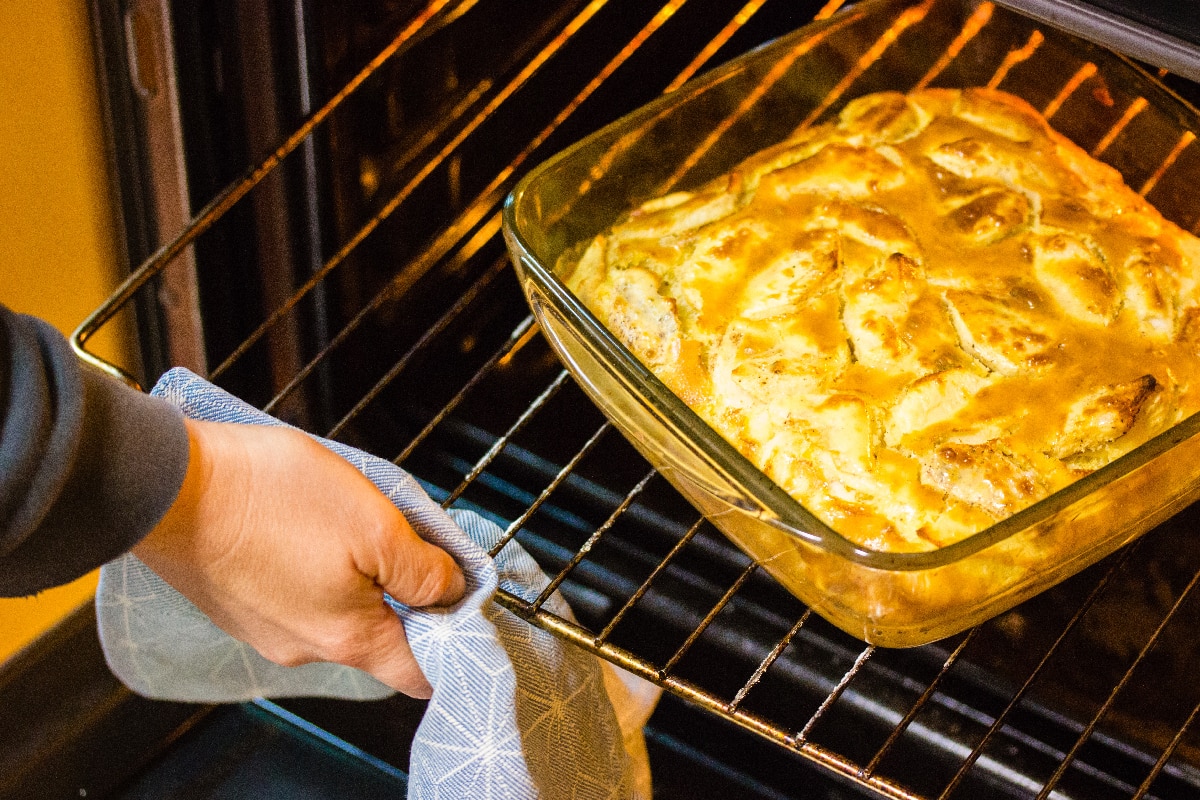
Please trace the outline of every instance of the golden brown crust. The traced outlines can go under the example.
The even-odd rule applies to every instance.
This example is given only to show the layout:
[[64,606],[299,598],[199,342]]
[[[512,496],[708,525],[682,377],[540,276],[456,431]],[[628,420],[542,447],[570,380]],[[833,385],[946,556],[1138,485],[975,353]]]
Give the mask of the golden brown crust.
[[785,489],[848,538],[870,547],[902,551],[941,547],[988,526],[1088,473],[1199,408],[1194,389],[1200,370],[1200,242],[1164,219],[1107,167],[1052,130],[1025,101],[992,89],[935,90],[870,95],[851,102],[834,121],[749,157],[736,171],[694,193],[679,192],[645,203],[565,267],[569,285],[620,338],[703,417]]

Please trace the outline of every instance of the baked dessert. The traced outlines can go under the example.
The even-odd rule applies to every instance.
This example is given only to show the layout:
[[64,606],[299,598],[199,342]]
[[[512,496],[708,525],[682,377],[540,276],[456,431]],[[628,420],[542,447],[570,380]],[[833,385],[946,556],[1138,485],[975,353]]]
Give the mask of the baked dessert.
[[976,533],[1102,466],[1197,410],[1200,369],[1200,241],[1171,223],[1122,182],[1121,176],[1057,133],[1023,100],[995,90],[930,90],[869,95],[850,102],[836,119],[755,154],[727,175],[693,191],[673,192],[643,204],[605,232],[563,257],[558,273],[606,326],[683,400],[772,479],[843,536],[870,549],[899,552],[936,549]]

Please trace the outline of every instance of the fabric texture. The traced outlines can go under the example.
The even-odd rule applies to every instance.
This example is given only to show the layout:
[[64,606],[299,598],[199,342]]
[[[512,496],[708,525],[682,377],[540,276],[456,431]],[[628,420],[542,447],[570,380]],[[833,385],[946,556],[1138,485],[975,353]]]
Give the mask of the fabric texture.
[[[657,698],[658,689],[517,618],[491,600],[497,586],[532,600],[548,581],[535,562],[512,541],[493,559],[486,554],[503,533],[497,525],[468,510],[443,511],[411,476],[393,464],[337,443],[319,440],[365,473],[405,515],[419,535],[449,551],[463,568],[468,584],[465,598],[449,609],[416,610],[387,599],[404,623],[413,652],[434,691],[412,746],[409,798],[649,798],[649,775],[640,731]],[[392,690],[357,669],[323,663],[288,668],[276,665],[214,626],[203,614],[131,554],[104,566],[96,599],[101,641],[112,671],[133,690],[148,697],[181,701],[236,702],[260,697],[323,696],[366,700],[385,697]],[[153,390],[196,419],[254,424],[282,424],[183,369],[169,372]],[[570,616],[566,603],[556,595],[547,606],[557,614]]]
[[[181,414],[175,407],[134,390],[83,365],[60,332],[41,320],[0,307],[0,596],[25,596],[77,578],[132,547],[150,531],[176,498],[188,464],[188,439]],[[145,474],[145,463],[157,465],[153,475]]]

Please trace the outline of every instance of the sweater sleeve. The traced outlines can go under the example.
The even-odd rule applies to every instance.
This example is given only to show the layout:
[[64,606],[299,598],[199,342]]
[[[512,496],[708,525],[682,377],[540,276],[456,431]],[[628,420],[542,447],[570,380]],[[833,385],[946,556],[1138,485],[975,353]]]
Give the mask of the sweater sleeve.
[[0,596],[22,596],[72,580],[128,550],[154,527],[178,494],[188,464],[188,438],[181,413],[170,403],[142,394],[80,363],[62,335],[45,323],[0,306]]

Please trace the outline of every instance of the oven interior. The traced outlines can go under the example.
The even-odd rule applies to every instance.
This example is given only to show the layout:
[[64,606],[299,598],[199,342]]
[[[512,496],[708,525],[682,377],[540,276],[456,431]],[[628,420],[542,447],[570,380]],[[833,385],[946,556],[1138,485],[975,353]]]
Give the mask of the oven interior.
[[[1192,539],[1200,510],[1191,507],[1119,553],[998,618],[947,640],[906,651],[867,647],[811,614],[701,518],[608,424],[569,379],[533,325],[499,237],[501,203],[524,170],[697,73],[842,6],[837,0],[525,0],[384,0],[347,7],[311,2],[186,4],[131,0],[92,8],[111,123],[110,150],[131,264],[146,262],[89,325],[130,325],[143,345],[143,364],[123,365],[144,384],[179,363],[287,421],[392,460],[419,477],[435,500],[477,510],[509,531],[558,583],[580,620],[574,625],[509,595],[497,598],[519,614],[666,687],[647,732],[658,797],[758,797],[1180,798],[1200,796],[1200,683],[1195,681],[1200,549]],[[346,796],[401,790],[420,702],[398,697],[372,704],[305,699],[213,708],[151,702],[132,696],[106,674],[86,608],[0,672],[0,698],[21,712],[0,717],[0,740],[26,743],[0,756],[0,795],[153,797]],[[1194,104],[1200,85],[1147,65]],[[1172,35],[1200,36],[1173,17]],[[35,698],[64,698],[48,711]],[[1178,158],[1200,158],[1193,143]]]

